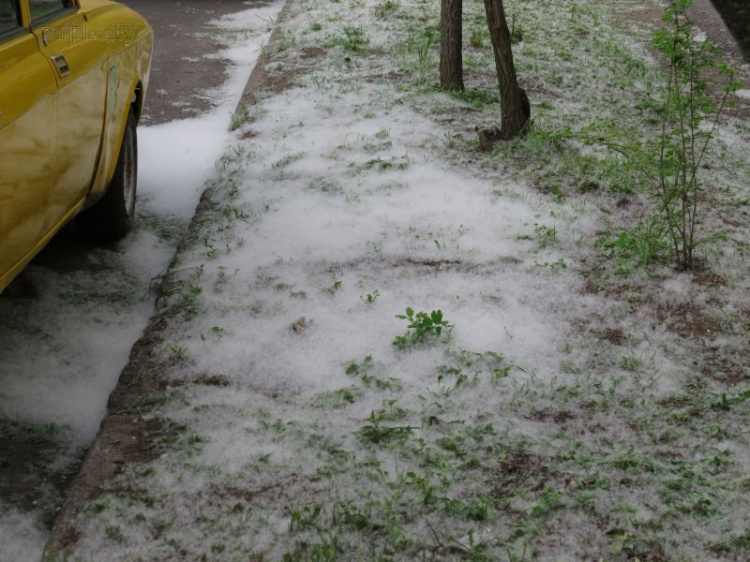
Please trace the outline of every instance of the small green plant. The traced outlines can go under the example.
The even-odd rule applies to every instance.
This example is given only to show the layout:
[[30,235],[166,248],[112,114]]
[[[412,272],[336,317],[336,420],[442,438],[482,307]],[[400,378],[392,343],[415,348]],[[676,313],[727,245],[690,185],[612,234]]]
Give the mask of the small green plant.
[[330,294],[328,295],[334,296],[342,287],[343,282],[339,280],[338,280],[336,281],[335,281],[329,286],[323,289],[324,292]]
[[380,295],[378,290],[376,290],[372,292],[374,293],[369,293],[360,297],[361,300],[366,304],[370,305],[374,303],[375,301]]
[[303,159],[307,154],[304,152],[299,152],[297,153],[289,154],[285,156],[273,164],[272,167],[275,169],[282,169],[294,163]]
[[[463,372],[463,370],[457,367],[446,365],[438,366],[438,383],[443,383],[443,381],[452,379],[453,389],[457,389],[469,381],[468,375]],[[444,393],[449,395],[449,391]]]
[[231,114],[230,127],[230,131],[234,132],[244,125],[246,121],[246,117],[244,112],[239,112]]
[[411,307],[407,307],[404,315],[398,315],[395,317],[409,322],[406,334],[396,337],[392,343],[395,346],[401,349],[411,346],[422,344],[430,340],[438,340],[442,335],[449,338],[454,326],[444,319],[442,310],[434,310],[429,313],[421,311],[416,313]]
[[373,169],[382,172],[384,172],[396,169],[401,170],[406,170],[409,166],[409,161],[407,156],[397,158],[392,158],[389,160],[384,160],[379,157],[364,162],[361,166],[362,169],[369,170]]
[[118,542],[122,542],[125,540],[125,536],[119,526],[115,525],[105,527],[105,534],[107,538],[113,541]]
[[406,473],[405,484],[414,489],[422,496],[422,503],[426,506],[431,506],[439,503],[444,491],[445,483],[438,482],[434,482],[432,477],[428,473],[421,477],[414,472],[410,471]]
[[367,355],[361,363],[352,362],[346,367],[345,374],[352,376],[357,376],[370,370],[373,366],[373,360],[372,355]]
[[511,44],[515,45],[523,41],[524,34],[522,28],[520,24],[516,25],[516,18],[513,14],[511,21],[511,27],[510,32],[511,40]]
[[538,243],[541,248],[545,248],[554,244],[557,240],[556,235],[556,227],[548,227],[544,225],[536,225],[534,230]]
[[[718,51],[709,40],[696,41],[693,23],[686,13],[693,0],[668,0],[663,19],[666,26],[655,33],[654,43],[669,64],[661,117],[661,130],[657,144],[658,166],[657,216],[663,221],[666,237],[672,248],[677,266],[681,269],[691,269],[695,249],[702,241],[697,238],[697,227],[702,210],[703,186],[698,175],[709,144],[715,134],[718,122],[730,94],[739,88],[734,71],[727,65],[718,61]],[[712,98],[712,87],[707,70],[717,71],[724,79],[723,93],[717,105]],[[710,127],[703,126],[703,120],[710,114],[712,121]]]
[[499,103],[499,98],[496,91],[473,89],[466,89],[464,90],[447,91],[448,95],[454,98],[465,102],[477,109],[482,109],[489,105],[495,105]]
[[386,415],[384,411],[376,412],[372,411],[367,424],[357,431],[360,440],[377,444],[382,444],[394,441],[402,442],[406,440],[411,433],[415,428],[408,426],[383,426],[381,423]]
[[97,515],[101,513],[107,509],[107,505],[104,501],[99,501],[92,504],[88,507],[87,511],[92,514]]
[[640,358],[632,354],[630,354],[621,358],[619,364],[622,369],[629,372],[634,372],[638,370],[641,366],[642,362]]
[[316,408],[335,409],[342,408],[354,403],[361,399],[363,395],[363,391],[359,388],[355,386],[350,386],[333,391],[319,394],[315,398],[314,405]]
[[178,360],[184,360],[187,356],[187,348],[178,345],[170,346],[169,350],[172,357]]
[[119,411],[119,413],[126,414],[138,413],[145,412],[164,405],[176,400],[180,399],[184,400],[184,394],[178,391],[173,390],[166,392],[155,392],[147,395],[138,400],[136,403]]
[[317,504],[304,505],[299,509],[293,510],[289,513],[290,527],[290,531],[292,531],[314,527],[322,512],[322,507]]
[[435,38],[430,34],[428,33],[423,36],[422,40],[417,42],[415,45],[415,49],[418,57],[420,71],[423,75],[430,63],[430,48],[435,42]]
[[350,363],[345,369],[345,373],[350,376],[359,378],[365,387],[369,388],[373,387],[379,390],[399,391],[403,389],[403,385],[401,381],[393,377],[385,378],[381,378],[372,374],[375,367],[374,361],[372,355],[368,355],[359,363],[355,361]]
[[568,265],[563,258],[559,258],[559,259],[553,262],[535,262],[535,266],[538,267],[548,269],[552,271],[557,271],[567,269]]
[[666,247],[663,236],[663,228],[657,219],[652,218],[646,223],[640,223],[632,229],[621,232],[617,238],[610,236],[605,236],[599,239],[596,244],[606,256],[615,256],[617,265],[616,274],[626,276],[632,274],[632,264],[635,262],[647,267],[659,253],[663,251]]
[[561,492],[552,488],[545,487],[539,494],[538,503],[532,508],[531,512],[532,516],[537,517],[543,516],[552,511],[562,508],[564,505],[562,501],[564,494]]
[[469,42],[472,47],[479,48],[483,47],[485,37],[488,33],[482,29],[473,29],[470,34],[469,38]]
[[201,312],[203,307],[202,298],[202,287],[195,285],[190,285],[186,284],[181,287],[180,294],[180,307],[187,317],[195,317]]
[[345,50],[353,52],[359,51],[364,47],[369,44],[369,39],[366,35],[363,26],[344,26],[342,29],[344,37],[336,41],[336,43],[342,46]]
[[397,10],[399,6],[398,2],[391,0],[386,0],[375,7],[375,13],[379,18],[383,18],[389,14]]
[[331,534],[325,534],[319,531],[317,537],[320,542],[311,545],[306,542],[298,542],[294,550],[284,554],[282,558],[282,562],[297,562],[301,561],[322,562],[335,562],[343,558],[344,551],[344,547],[338,536]]
[[431,49],[439,40],[439,33],[435,27],[427,27],[417,32],[413,32],[404,43],[399,44],[395,49],[396,52],[405,57],[405,60],[410,70],[413,70],[413,62],[409,58],[416,54],[417,60],[417,68],[421,81],[425,80],[430,69],[434,62],[434,58],[431,53]]
[[341,501],[334,508],[333,519],[335,523],[358,531],[362,531],[368,528],[377,530],[379,526],[371,519],[370,514],[362,511],[350,500]]
[[[482,353],[463,349],[457,353],[451,351],[449,354],[454,357],[456,364],[452,365],[443,365],[438,367],[438,381],[441,385],[446,379],[454,381],[454,390],[465,384],[475,384],[482,374],[493,375],[495,380],[503,379],[509,376],[512,365],[508,364],[504,355],[500,353],[489,351]],[[444,390],[443,394],[449,395],[452,389]]]

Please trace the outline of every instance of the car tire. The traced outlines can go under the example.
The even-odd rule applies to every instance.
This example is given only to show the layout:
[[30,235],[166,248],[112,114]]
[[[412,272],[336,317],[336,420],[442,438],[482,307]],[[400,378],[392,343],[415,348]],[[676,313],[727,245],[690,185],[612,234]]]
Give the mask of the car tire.
[[133,226],[134,220],[138,170],[136,120],[132,109],[129,114],[118,159],[113,177],[104,196],[91,207],[79,214],[76,220],[76,226],[85,237],[97,243],[111,243],[119,240],[129,233]]

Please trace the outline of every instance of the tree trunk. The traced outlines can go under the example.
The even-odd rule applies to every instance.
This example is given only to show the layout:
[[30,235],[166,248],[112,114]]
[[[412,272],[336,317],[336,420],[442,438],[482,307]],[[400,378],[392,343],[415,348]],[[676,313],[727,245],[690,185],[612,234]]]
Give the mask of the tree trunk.
[[486,141],[505,140],[517,137],[524,132],[527,123],[530,118],[530,106],[529,101],[524,90],[519,87],[513,59],[510,33],[507,23],[502,0],[484,0],[488,25],[494,53],[498,77],[501,107],[501,128],[487,131],[480,132],[480,148],[487,148],[483,145]]
[[441,0],[441,38],[440,61],[440,83],[443,88],[449,90],[464,90],[462,56],[462,0]]

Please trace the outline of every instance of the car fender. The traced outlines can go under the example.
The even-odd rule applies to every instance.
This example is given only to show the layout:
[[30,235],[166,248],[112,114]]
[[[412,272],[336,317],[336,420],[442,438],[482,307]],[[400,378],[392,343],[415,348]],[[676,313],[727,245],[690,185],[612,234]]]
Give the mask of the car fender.
[[[128,118],[131,108],[135,109],[136,117],[139,119],[148,84],[153,45],[153,32],[150,26],[132,11],[123,7],[117,7],[117,14],[107,13],[111,25],[123,26],[122,20],[130,21],[138,33],[133,35],[131,43],[124,46],[119,42],[111,46],[108,61],[107,86],[107,97],[99,160],[86,205],[91,206],[104,194],[114,174]],[[98,24],[104,26],[104,21]]]

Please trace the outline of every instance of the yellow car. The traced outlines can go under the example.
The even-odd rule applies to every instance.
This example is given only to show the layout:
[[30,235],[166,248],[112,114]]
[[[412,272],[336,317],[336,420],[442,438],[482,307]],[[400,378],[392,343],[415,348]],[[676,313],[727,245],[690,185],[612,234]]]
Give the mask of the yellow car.
[[89,236],[107,242],[121,238],[132,228],[136,193],[137,159],[136,129],[148,84],[154,33],[144,18],[122,5],[105,0],[0,0],[0,293],[66,222],[77,216],[77,227]]

